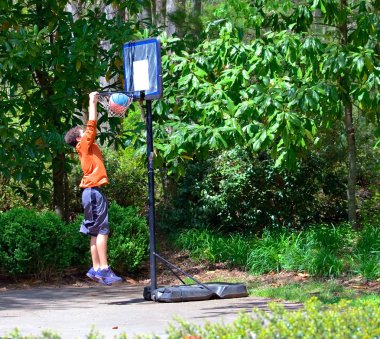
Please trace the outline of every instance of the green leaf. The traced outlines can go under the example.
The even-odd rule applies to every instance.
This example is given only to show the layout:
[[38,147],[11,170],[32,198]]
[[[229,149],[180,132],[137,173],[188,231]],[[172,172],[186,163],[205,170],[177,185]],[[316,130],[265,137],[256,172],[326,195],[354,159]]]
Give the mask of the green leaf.
[[244,69],[243,68],[242,74],[244,79],[249,80],[250,78],[249,73]]
[[363,69],[365,63],[364,62],[363,58],[359,57],[360,58],[356,58],[355,63],[356,63],[356,67],[359,73],[361,73]]
[[320,8],[322,13],[325,14],[326,14],[326,10],[325,6],[323,2],[323,0],[319,2],[320,4]]
[[286,153],[284,150],[278,157],[276,160],[274,167],[277,168],[281,166],[284,160]]
[[81,67],[81,62],[82,61],[78,60],[76,62],[76,68],[75,66],[77,72],[78,71],[79,71]]

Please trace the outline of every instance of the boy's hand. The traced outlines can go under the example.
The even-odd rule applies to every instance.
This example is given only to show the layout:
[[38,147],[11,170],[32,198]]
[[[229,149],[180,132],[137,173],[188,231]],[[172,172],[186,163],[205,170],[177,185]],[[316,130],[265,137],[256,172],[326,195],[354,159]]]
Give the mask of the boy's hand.
[[97,118],[97,105],[99,94],[98,92],[91,92],[89,95],[89,120],[96,120]]
[[89,95],[89,104],[93,104],[96,105],[98,101],[99,93],[97,92],[91,92]]

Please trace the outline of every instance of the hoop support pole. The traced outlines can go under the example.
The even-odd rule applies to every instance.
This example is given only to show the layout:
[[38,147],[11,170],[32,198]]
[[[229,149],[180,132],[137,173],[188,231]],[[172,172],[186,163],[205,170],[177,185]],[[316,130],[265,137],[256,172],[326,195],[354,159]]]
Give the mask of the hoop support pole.
[[[154,182],[154,167],[153,163],[154,159],[153,144],[152,117],[152,100],[146,100],[146,120],[147,142],[147,160],[148,178],[148,215],[150,242],[150,279],[151,291],[157,289],[156,262],[155,249],[155,215]],[[141,96],[143,97],[143,93]]]

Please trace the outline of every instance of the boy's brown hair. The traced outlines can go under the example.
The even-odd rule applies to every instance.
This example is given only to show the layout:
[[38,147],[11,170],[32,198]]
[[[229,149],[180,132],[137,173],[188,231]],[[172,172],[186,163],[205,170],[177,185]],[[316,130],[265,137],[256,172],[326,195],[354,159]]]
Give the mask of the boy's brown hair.
[[82,128],[80,126],[76,126],[76,127],[71,128],[66,134],[64,139],[66,143],[72,146],[72,147],[76,147],[76,146],[78,143],[77,138],[80,137],[80,132]]

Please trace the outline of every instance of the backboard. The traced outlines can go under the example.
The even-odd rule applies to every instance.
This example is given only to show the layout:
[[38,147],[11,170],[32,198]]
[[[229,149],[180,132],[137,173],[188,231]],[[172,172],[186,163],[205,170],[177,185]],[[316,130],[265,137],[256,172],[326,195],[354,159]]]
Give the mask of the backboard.
[[134,100],[139,100],[142,91],[145,91],[145,100],[150,100],[162,98],[162,82],[161,49],[159,38],[150,38],[148,39],[141,40],[125,43],[123,46],[124,70],[125,90],[128,94],[132,94]]

